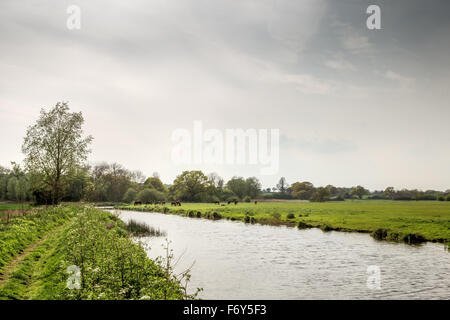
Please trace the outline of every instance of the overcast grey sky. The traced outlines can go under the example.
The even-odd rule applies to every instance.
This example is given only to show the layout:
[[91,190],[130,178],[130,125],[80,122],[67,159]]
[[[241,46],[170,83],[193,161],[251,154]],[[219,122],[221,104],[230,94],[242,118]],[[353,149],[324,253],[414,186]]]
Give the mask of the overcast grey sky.
[[[275,185],[280,176],[286,176],[288,183],[307,180],[317,185],[351,186],[361,184],[371,189],[383,189],[387,186],[444,190],[450,188],[450,85],[450,2],[432,0],[360,1],[304,0],[221,0],[49,1],[1,0],[0,5],[0,164],[23,160],[20,148],[27,127],[37,119],[40,108],[54,106],[57,101],[68,101],[72,110],[83,112],[86,122],[85,131],[94,136],[90,161],[116,161],[131,169],[141,169],[147,176],[157,170],[164,182],[169,183],[184,169],[201,169],[208,173],[214,171],[227,179],[234,175],[259,177],[265,187]],[[280,129],[280,170],[276,176],[260,176],[258,165],[176,166],[171,162],[171,133],[178,128],[192,129],[194,120],[201,120],[205,128]],[[381,30],[367,30],[366,25],[366,9],[370,3],[381,6]],[[81,7],[81,30],[68,30],[66,8],[72,4]]]

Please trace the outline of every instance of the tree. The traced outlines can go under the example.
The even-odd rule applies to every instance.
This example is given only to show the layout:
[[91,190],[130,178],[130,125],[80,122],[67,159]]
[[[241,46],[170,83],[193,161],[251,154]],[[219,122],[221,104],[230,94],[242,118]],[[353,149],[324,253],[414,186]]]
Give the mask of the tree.
[[132,201],[136,199],[137,193],[137,191],[135,189],[131,188],[129,188],[126,192],[123,198],[123,201],[127,203],[131,203]]
[[53,204],[57,204],[62,197],[65,188],[71,176],[77,168],[81,166],[87,160],[87,154],[91,151],[87,148],[93,139],[91,136],[83,137],[83,132],[82,127],[84,120],[81,112],[75,113],[69,112],[68,102],[58,102],[55,107],[48,112],[41,108],[40,116],[36,123],[32,126],[28,127],[22,148],[22,150],[25,155],[25,167],[30,172],[40,175],[42,183],[48,186],[51,193],[50,197]]
[[242,199],[246,194],[247,196],[247,191],[248,187],[246,181],[241,177],[234,177],[228,181],[226,185],[227,188],[231,191],[240,199]]
[[150,188],[146,188],[138,193],[136,197],[136,199],[144,203],[152,201],[159,201],[164,200],[164,194],[160,192],[155,189]]
[[293,197],[299,199],[303,200],[307,200],[311,198],[315,191],[314,185],[311,183],[306,181],[304,182],[295,182],[291,187],[291,193]]
[[144,184],[149,187],[152,188],[153,188],[161,192],[167,192],[167,190],[163,183],[162,182],[159,177],[155,176],[151,177],[149,177],[145,182]]
[[359,197],[361,200],[364,195],[369,194],[369,191],[363,187],[359,185],[351,189],[351,195],[355,195]]
[[384,190],[383,195],[387,198],[393,200],[395,195],[395,191],[393,187],[388,187]]
[[187,201],[199,201],[203,199],[207,196],[206,192],[209,185],[209,181],[206,175],[201,171],[185,171],[177,177],[174,182],[170,189],[171,192],[174,198]]
[[277,185],[276,186],[279,191],[283,194],[286,193],[287,190],[289,186],[286,181],[285,177],[281,177]]
[[328,189],[323,187],[319,187],[313,195],[311,196],[310,201],[315,202],[323,202],[328,200],[330,194]]
[[261,190],[261,184],[259,180],[255,177],[250,177],[246,179],[247,188],[246,195],[253,199],[257,197],[260,194]]
[[17,178],[15,177],[13,177],[8,180],[7,189],[7,196],[8,200],[15,201],[17,200],[16,192],[17,188]]

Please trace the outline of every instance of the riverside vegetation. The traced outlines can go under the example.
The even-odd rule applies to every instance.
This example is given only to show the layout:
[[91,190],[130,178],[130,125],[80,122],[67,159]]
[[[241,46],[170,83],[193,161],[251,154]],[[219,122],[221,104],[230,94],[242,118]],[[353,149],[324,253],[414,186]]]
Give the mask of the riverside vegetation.
[[331,202],[316,203],[312,202],[268,202],[228,204],[184,203],[180,206],[144,205],[117,205],[117,209],[182,215],[190,217],[205,218],[216,220],[221,218],[249,223],[258,223],[262,224],[296,226],[301,229],[316,227],[326,231],[334,230],[339,231],[350,231],[370,233],[374,238],[400,242],[415,243],[429,241],[446,243],[450,241],[450,202],[428,201],[413,202],[408,201],[370,200],[355,200],[353,201]]
[[[101,210],[82,206],[60,206],[56,207],[34,209],[23,217],[1,222],[0,227],[0,299],[193,299],[198,293],[188,294],[187,285],[189,278],[188,270],[180,275],[175,275],[172,266],[173,256],[167,246],[167,256],[152,260],[147,257],[144,246],[130,237],[131,232],[146,235],[155,231],[148,226],[135,223],[131,226],[126,224],[115,215]],[[66,284],[78,282],[79,289],[71,289]],[[68,273],[73,266],[77,267],[77,273]]]

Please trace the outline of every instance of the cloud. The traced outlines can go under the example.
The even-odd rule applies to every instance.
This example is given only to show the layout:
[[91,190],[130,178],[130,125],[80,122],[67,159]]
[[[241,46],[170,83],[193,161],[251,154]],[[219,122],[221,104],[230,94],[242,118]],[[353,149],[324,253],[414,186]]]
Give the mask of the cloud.
[[323,63],[326,64],[324,65],[332,69],[339,70],[349,70],[353,71],[356,70],[356,67],[351,63],[347,61],[343,60],[327,60]]
[[414,79],[409,77],[403,76],[397,73],[390,70],[388,70],[384,75],[385,78],[396,81],[403,87],[409,87],[413,84],[415,80]]

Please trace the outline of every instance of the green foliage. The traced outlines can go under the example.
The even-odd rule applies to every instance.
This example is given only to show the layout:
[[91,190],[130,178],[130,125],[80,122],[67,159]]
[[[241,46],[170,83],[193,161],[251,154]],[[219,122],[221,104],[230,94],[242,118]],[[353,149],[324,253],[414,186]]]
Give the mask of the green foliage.
[[211,186],[211,182],[206,175],[204,175],[202,171],[185,171],[177,177],[174,182],[170,189],[170,191],[174,199],[179,199],[185,201],[195,201],[206,200],[207,196],[207,191]]
[[[74,171],[82,165],[86,159],[87,155],[90,151],[88,147],[93,138],[90,136],[83,138],[83,132],[82,127],[84,120],[81,112],[77,113],[73,113],[69,112],[68,102],[59,102],[48,112],[41,108],[41,114],[36,123],[28,128],[26,134],[22,148],[22,150],[25,155],[25,164],[27,171],[41,176],[40,182],[47,186],[51,192],[49,196],[53,204],[57,204],[64,195],[64,191],[67,186],[69,178],[73,175]],[[40,186],[38,190],[43,190]]]
[[[76,207],[60,207],[49,210],[42,210],[41,215],[63,218],[69,215],[73,219],[61,228],[55,229],[32,251],[17,266],[11,276],[0,289],[0,299],[106,299],[194,299],[197,293],[191,295],[187,293],[187,285],[190,276],[188,270],[179,275],[173,272],[173,255],[167,246],[167,256],[152,260],[148,259],[142,244],[133,242],[128,236],[127,226],[115,216],[107,212],[90,208]],[[79,268],[80,289],[68,289],[67,284],[70,276],[67,272],[71,266]],[[23,228],[29,231],[34,226],[30,223],[21,223]],[[15,231],[16,237],[26,232],[11,229],[10,233]],[[142,225],[133,224],[132,230],[142,229]]]
[[294,198],[304,200],[310,199],[313,194],[315,191],[314,185],[311,183],[306,181],[304,182],[295,182],[291,187],[291,193]]
[[137,191],[133,188],[129,188],[126,192],[122,200],[124,201],[122,202],[130,203],[134,201],[136,199],[137,195]]
[[320,186],[312,196],[311,195],[310,201],[315,202],[323,202],[328,200],[330,194],[328,189],[321,187]]
[[136,199],[142,202],[143,203],[145,203],[153,201],[160,201],[165,199],[165,195],[161,192],[160,192],[155,189],[145,188],[147,189],[145,189],[141,191],[136,195]]
[[359,185],[351,189],[351,195],[359,197],[359,199],[362,199],[363,196],[369,194],[369,191],[363,187]]
[[167,192],[167,189],[159,178],[160,177],[150,177],[145,181],[144,185],[150,188],[153,188],[161,192]]
[[251,202],[251,200],[250,196],[245,196],[243,199],[243,201],[249,203],[247,202]]

